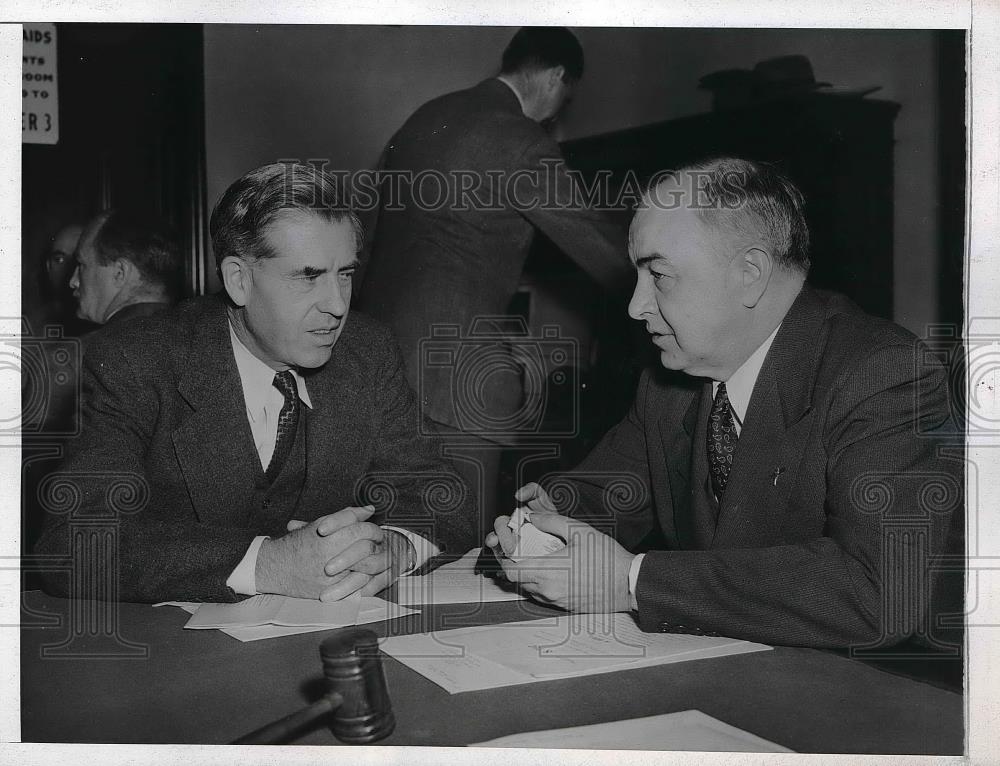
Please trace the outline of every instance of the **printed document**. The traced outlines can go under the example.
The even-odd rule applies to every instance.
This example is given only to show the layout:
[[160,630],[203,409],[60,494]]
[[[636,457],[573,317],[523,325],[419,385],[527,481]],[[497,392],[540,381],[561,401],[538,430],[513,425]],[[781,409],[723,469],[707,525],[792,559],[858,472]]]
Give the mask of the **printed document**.
[[520,600],[526,599],[511,584],[495,580],[474,571],[482,548],[474,548],[457,561],[442,566],[427,575],[403,577],[397,580],[397,603],[407,606],[430,604],[477,603]]
[[386,638],[381,643],[382,650],[448,691],[454,693],[602,673],[734,654],[770,650],[769,646],[730,638],[642,632],[629,614],[599,615],[575,614],[542,619]]

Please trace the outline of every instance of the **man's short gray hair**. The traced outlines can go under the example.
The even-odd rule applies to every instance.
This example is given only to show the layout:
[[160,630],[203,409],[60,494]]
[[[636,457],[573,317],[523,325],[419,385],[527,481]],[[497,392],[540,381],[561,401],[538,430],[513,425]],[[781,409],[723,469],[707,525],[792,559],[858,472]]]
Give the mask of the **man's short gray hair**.
[[735,158],[723,157],[690,164],[673,171],[655,176],[646,196],[646,202],[652,206],[664,205],[664,200],[658,190],[663,182],[672,180],[691,195],[685,202],[708,227],[726,229],[739,240],[744,240],[749,236],[760,239],[769,246],[776,263],[783,268],[807,273],[810,267],[809,250],[809,233],[804,214],[804,197],[792,181],[774,167],[765,163]]

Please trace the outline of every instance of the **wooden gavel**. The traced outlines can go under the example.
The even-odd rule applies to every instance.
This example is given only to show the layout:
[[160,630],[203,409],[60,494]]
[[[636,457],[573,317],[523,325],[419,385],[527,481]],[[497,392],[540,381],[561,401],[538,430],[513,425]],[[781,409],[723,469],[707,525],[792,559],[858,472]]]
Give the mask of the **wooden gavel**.
[[287,742],[327,718],[334,737],[347,744],[365,744],[377,741],[389,735],[394,729],[395,721],[383,673],[376,635],[368,629],[344,628],[325,639],[319,647],[328,693],[308,707],[258,729],[236,740],[230,744],[278,744]]

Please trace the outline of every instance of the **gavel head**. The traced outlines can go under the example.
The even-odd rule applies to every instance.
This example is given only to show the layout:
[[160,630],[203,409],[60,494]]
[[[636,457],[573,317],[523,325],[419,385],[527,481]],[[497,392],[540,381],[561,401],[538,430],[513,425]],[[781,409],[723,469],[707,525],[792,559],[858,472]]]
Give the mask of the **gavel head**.
[[329,694],[336,694],[342,701],[331,715],[330,724],[332,732],[340,741],[351,744],[365,744],[377,741],[389,735],[394,729],[395,721],[383,673],[376,635],[370,630],[358,628],[345,628],[335,632],[322,642],[320,652]]

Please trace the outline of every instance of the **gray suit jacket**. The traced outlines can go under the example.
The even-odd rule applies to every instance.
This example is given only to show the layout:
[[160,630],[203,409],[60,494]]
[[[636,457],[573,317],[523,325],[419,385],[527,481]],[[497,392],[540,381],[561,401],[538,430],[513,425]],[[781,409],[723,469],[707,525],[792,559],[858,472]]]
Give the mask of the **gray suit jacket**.
[[576,506],[573,514],[604,525],[628,548],[657,528],[666,540],[666,549],[647,552],[640,571],[636,593],[641,627],[651,631],[721,634],[772,643],[835,647],[894,644],[925,628],[932,575],[929,559],[942,551],[953,515],[963,513],[963,466],[960,454],[950,456],[935,431],[951,417],[945,370],[921,361],[915,337],[896,325],[864,314],[846,298],[804,288],[785,318],[756,381],[721,506],[707,489],[706,428],[712,397],[711,382],[678,374],[645,373],[631,410],[572,474],[543,482],[562,503]]
[[[359,295],[359,306],[388,325],[399,340],[407,366],[408,380],[423,398],[426,411],[436,420],[459,428],[463,425],[454,400],[460,395],[451,388],[453,366],[430,366],[420,380],[420,340],[431,336],[433,325],[457,325],[462,336],[471,332],[474,318],[504,314],[516,290],[535,231],[541,231],[600,284],[622,292],[635,279],[626,255],[626,232],[601,213],[573,203],[573,182],[565,169],[559,147],[539,125],[524,115],[513,91],[498,79],[489,79],[474,87],[437,98],[418,109],[391,139],[383,158],[385,171],[414,175],[423,172],[425,181],[414,196],[412,184],[400,182],[398,193],[383,187],[383,200]],[[522,404],[518,379],[514,377],[486,392],[486,408],[498,419],[515,411]],[[480,332],[499,332],[496,326],[480,325]],[[505,364],[493,356],[495,370],[503,371]],[[435,205],[442,189],[444,204]]]
[[[69,448],[63,471],[79,495],[76,510],[50,514],[36,552],[66,555],[74,521],[111,516],[117,525],[120,598],[135,601],[186,600],[226,601],[239,598],[224,583],[256,535],[281,535],[290,517],[308,521],[346,506],[372,501],[378,509],[372,521],[411,529],[451,551],[464,551],[476,544],[461,481],[437,456],[434,443],[419,436],[415,399],[403,376],[401,357],[388,331],[358,312],[352,313],[327,365],[304,373],[313,407],[305,408],[306,468],[304,486],[290,512],[255,527],[250,518],[269,518],[252,504],[259,500],[261,468],[248,423],[223,300],[212,296],[190,300],[170,311],[105,327],[87,351],[84,364],[84,409],[82,434]],[[67,592],[66,580],[50,574],[47,587],[59,593]],[[129,482],[139,489],[123,501],[120,488]]]

